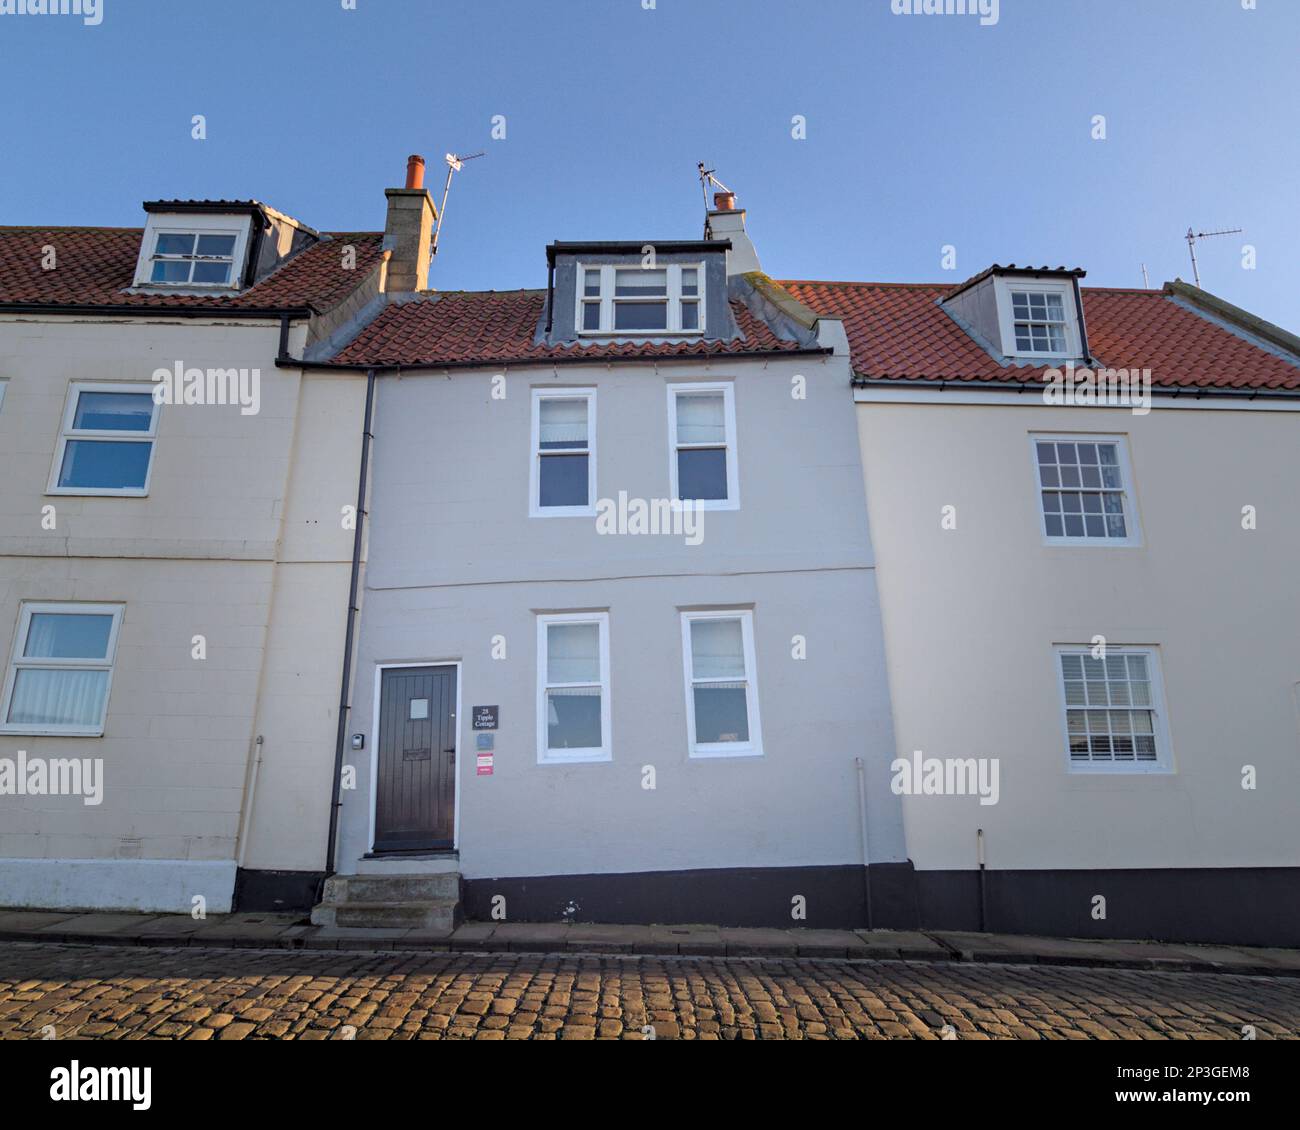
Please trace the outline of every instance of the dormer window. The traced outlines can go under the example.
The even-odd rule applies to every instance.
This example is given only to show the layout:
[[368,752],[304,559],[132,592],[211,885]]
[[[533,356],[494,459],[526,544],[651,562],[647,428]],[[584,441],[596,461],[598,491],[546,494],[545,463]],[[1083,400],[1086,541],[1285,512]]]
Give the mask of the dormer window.
[[1016,348],[1018,352],[1031,352],[1061,355],[1066,351],[1066,323],[1062,294],[1037,291],[1011,290],[1011,296]]
[[156,236],[149,282],[165,284],[230,286],[232,280],[236,236],[232,234],[208,234],[196,232],[159,232]]
[[991,280],[995,292],[1002,352],[1005,356],[1041,359],[1081,358],[1083,353],[1074,279],[1070,276],[1016,273],[994,276]]
[[238,214],[156,211],[149,214],[137,265],[135,285],[142,288],[187,291],[238,290],[243,282],[253,218],[249,213]]
[[598,266],[578,264],[578,325],[581,335],[650,334],[675,335],[703,333],[704,325],[702,286],[702,264],[669,264],[650,268],[607,264]]

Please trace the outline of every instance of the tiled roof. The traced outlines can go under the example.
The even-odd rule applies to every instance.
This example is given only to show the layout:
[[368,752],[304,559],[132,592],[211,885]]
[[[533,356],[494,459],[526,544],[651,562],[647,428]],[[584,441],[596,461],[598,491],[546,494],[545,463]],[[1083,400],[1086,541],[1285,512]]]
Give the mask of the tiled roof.
[[[6,304],[102,306],[126,306],[147,309],[190,307],[244,309],[329,309],[356,287],[378,261],[382,236],[376,233],[339,233],[300,252],[253,287],[235,296],[136,294],[124,293],[132,286],[143,229],[0,227],[0,309]],[[356,269],[344,270],[342,248],[350,244],[356,248]],[[56,268],[44,271],[42,265],[46,246],[54,248]]]
[[[1003,366],[964,331],[938,304],[952,289],[951,285],[789,281],[780,284],[800,301],[825,316],[843,319],[856,375],[873,379],[1018,382],[1041,382],[1045,366],[1033,364]],[[1082,288],[1089,347],[1095,359],[1109,368],[1150,368],[1155,386],[1300,389],[1300,366],[1243,338],[1184,306],[1163,291]]]
[[585,341],[566,345],[536,345],[533,340],[544,309],[546,293],[541,290],[449,292],[386,307],[333,361],[352,364],[433,366],[481,361],[486,363],[581,357],[650,357],[728,354],[757,351],[789,351],[801,349],[797,342],[782,340],[738,302],[731,303],[742,337],[720,341],[694,340],[661,343],[641,342],[606,343]]

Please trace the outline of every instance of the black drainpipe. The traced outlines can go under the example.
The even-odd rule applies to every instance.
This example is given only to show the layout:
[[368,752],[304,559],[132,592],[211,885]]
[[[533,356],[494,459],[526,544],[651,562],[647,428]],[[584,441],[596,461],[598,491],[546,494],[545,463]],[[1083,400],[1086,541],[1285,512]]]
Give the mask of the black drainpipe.
[[376,374],[373,368],[368,371],[354,538],[341,685],[326,861],[327,877],[335,872],[336,843],[341,786],[341,776],[349,714],[349,694],[358,596],[361,550],[363,537],[367,480]]
[[554,279],[555,271],[554,260],[548,263],[548,282],[547,315],[546,334],[549,339],[553,328]]

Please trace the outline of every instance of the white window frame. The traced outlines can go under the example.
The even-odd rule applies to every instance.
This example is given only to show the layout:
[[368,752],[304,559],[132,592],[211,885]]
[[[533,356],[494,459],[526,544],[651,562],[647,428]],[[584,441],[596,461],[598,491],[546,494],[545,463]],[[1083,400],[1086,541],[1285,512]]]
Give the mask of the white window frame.
[[[52,495],[89,496],[143,497],[148,496],[157,448],[157,435],[161,404],[153,396],[158,385],[118,382],[75,382],[69,382],[59,437],[49,478],[46,493]],[[126,443],[149,443],[150,455],[143,487],[120,488],[60,486],[59,482],[68,440],[116,441]],[[143,394],[149,396],[153,405],[149,429],[141,432],[114,430],[73,429],[76,412],[81,392],[98,392]]]
[[[24,602],[21,607],[0,703],[0,733],[31,735],[102,736],[110,699],[118,635],[125,606],[121,604],[95,604],[72,602]],[[97,725],[87,727],[8,723],[13,692],[19,669],[37,669],[106,670],[108,674],[105,686],[103,709]],[[42,613],[97,615],[111,615],[112,620],[104,659],[28,658],[23,657],[33,615]]]
[[677,394],[722,392],[724,397],[724,415],[726,435],[726,468],[728,493],[726,499],[694,500],[694,505],[702,510],[738,510],[740,506],[737,436],[734,396],[734,383],[730,381],[700,382],[672,383],[667,385],[668,425],[668,443],[670,496],[675,506],[683,504],[679,495],[678,452],[681,445],[687,449],[708,447],[713,445],[701,444],[679,445],[677,439]]
[[[1029,432],[1030,454],[1039,528],[1044,545],[1073,547],[1078,546],[1124,548],[1140,547],[1143,543],[1126,435],[1120,434],[1092,433],[1047,433]],[[1047,532],[1046,513],[1043,507],[1041,482],[1036,446],[1038,442],[1063,443],[1110,443],[1116,445],[1122,482],[1120,492],[1122,496],[1127,537],[1123,538],[1085,536],[1051,535]],[[1091,492],[1097,488],[1080,488]]]
[[[237,291],[241,289],[250,241],[253,217],[246,214],[230,214],[149,213],[137,262],[134,285],[154,290],[187,291]],[[167,234],[196,235],[236,235],[229,283],[177,282],[151,282],[151,273],[158,236]]]
[[[575,328],[579,336],[660,337],[701,336],[706,330],[706,283],[704,263],[657,263],[652,267],[644,267],[637,259],[609,264],[576,263]],[[614,298],[616,270],[665,270],[667,285],[667,325],[665,329],[645,330],[619,330],[614,327],[614,307],[619,302],[634,302],[639,300]],[[696,304],[698,311],[698,327],[683,330],[681,314],[683,301]],[[587,270],[600,272],[601,283],[599,300],[584,295]],[[697,295],[683,298],[681,279],[682,270],[697,271]],[[598,303],[600,308],[600,327],[595,330],[584,329],[584,306]]]
[[[597,487],[597,463],[596,388],[536,388],[532,390],[530,440],[529,511],[530,517],[593,517],[596,513]],[[543,399],[582,398],[587,400],[588,503],[582,506],[540,506],[540,463],[544,455],[564,455],[563,451],[543,453],[540,447],[540,404]]]
[[[1154,762],[1076,761],[1071,757],[1069,743],[1068,710],[1060,656],[1070,654],[1091,655],[1095,647],[1090,644],[1058,644],[1053,647],[1053,676],[1057,686],[1064,757],[1068,773],[1080,775],[1115,774],[1171,774],[1175,772],[1158,646],[1152,645],[1117,644],[1107,642],[1106,656],[1140,654],[1146,657],[1151,686],[1151,710],[1157,757]],[[1075,706],[1076,710],[1090,708]],[[1100,707],[1090,709],[1112,709]]]
[[[690,758],[756,757],[763,755],[756,660],[753,633],[753,615],[751,609],[719,609],[704,611],[682,611],[681,626],[686,705],[688,752]],[[699,743],[696,739],[693,660],[691,626],[695,621],[740,620],[745,667],[746,701],[750,737],[748,742]],[[705,682],[733,680],[701,680]]]
[[[537,759],[539,764],[563,764],[602,762],[612,761],[611,709],[609,653],[609,615],[607,611],[547,613],[537,615]],[[548,745],[547,690],[556,688],[593,686],[588,682],[577,683],[550,682],[548,667],[548,626],[554,625],[597,623],[599,630],[599,652],[601,707],[601,746],[566,750],[551,750]]]
[[[1010,357],[1049,358],[1080,358],[1082,349],[1078,329],[1078,312],[1075,305],[1073,280],[1049,280],[1012,276],[995,276],[994,284],[1003,354]],[[1012,291],[1056,294],[1061,297],[1064,323],[1065,348],[1063,352],[1018,349],[1015,336]]]

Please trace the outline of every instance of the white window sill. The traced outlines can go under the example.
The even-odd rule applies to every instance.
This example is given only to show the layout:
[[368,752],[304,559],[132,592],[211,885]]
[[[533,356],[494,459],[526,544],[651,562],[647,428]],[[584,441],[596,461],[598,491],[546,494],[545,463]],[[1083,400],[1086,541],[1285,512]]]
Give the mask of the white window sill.
[[105,735],[102,727],[94,729],[76,728],[42,727],[6,724],[0,726],[0,733],[21,736],[47,736],[101,738]]
[[595,517],[597,513],[596,507],[534,507],[530,508],[530,517],[551,518]]
[[1068,762],[1069,775],[1087,776],[1173,776],[1175,771],[1172,767],[1159,763],[1137,765],[1132,763],[1082,763]]
[[590,753],[582,751],[565,751],[562,755],[554,750],[538,757],[538,764],[545,765],[585,764],[607,762],[612,762],[612,753],[608,751],[595,751]]
[[706,511],[732,511],[740,509],[739,499],[721,499],[693,500],[671,499],[670,504],[674,510],[692,509]]
[[763,757],[763,751],[761,747],[756,747],[751,744],[727,743],[722,746],[713,745],[706,747],[692,746],[689,752],[690,759],[718,759]]
[[97,497],[147,497],[149,493],[147,489],[125,488],[101,488],[55,487],[49,489],[44,493],[48,496]]
[[1123,548],[1140,548],[1142,544],[1140,540],[1132,538],[1119,539],[1090,537],[1044,536],[1043,541],[1044,545],[1056,547],[1100,547]]

